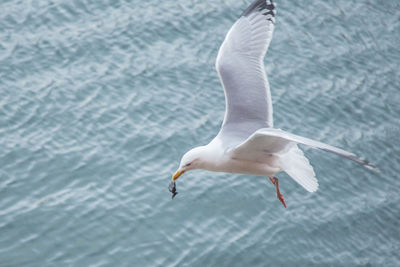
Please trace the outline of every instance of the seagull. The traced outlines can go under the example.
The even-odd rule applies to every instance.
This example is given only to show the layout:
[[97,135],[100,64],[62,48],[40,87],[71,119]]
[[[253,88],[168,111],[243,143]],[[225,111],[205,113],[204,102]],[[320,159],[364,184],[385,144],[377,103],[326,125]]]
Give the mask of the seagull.
[[274,1],[255,0],[243,13],[228,32],[219,50],[216,62],[216,69],[224,90],[226,106],[225,114],[221,129],[217,135],[209,144],[191,149],[182,157],[178,170],[175,172],[169,185],[169,190],[174,198],[177,193],[176,188],[176,180],[185,172],[196,169],[204,169],[209,171],[247,174],[268,177],[275,187],[277,197],[286,209],[285,199],[279,189],[279,181],[275,174],[284,171],[296,182],[309,192],[315,192],[318,188],[318,183],[313,168],[299,147],[299,144],[333,153],[356,162],[373,171],[379,171],[367,161],[359,158],[354,154],[339,148],[314,140],[287,132],[273,127],[273,110],[269,85],[264,66],[264,58],[272,38],[275,23],[276,7]]

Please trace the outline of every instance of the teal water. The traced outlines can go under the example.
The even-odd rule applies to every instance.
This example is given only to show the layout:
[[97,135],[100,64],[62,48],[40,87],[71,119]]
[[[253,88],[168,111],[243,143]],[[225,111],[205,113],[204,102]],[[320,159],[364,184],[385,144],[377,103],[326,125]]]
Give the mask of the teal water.
[[179,194],[173,201],[167,187],[171,176],[178,166],[181,156],[191,147],[208,143],[218,132],[224,113],[224,98],[214,66],[218,49],[230,27],[250,2],[230,0],[221,1],[55,0],[1,0],[0,5],[0,140],[0,266],[400,266],[400,140],[400,2],[395,0],[279,1],[275,34],[265,61],[271,85],[276,127],[338,146],[363,156],[379,167],[382,173],[377,175],[347,160],[320,151],[310,150],[305,151],[315,169],[320,186],[318,193],[310,194],[284,174],[278,175],[288,206],[285,210],[276,198],[273,185],[263,177],[197,171],[185,174],[177,183]]

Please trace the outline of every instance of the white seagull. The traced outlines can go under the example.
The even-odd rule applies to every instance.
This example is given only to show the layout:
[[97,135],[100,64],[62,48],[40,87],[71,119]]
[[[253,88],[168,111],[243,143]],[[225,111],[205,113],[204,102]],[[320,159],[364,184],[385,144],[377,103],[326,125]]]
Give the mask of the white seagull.
[[324,143],[290,133],[273,127],[272,104],[268,80],[265,72],[263,60],[272,38],[274,28],[276,11],[274,1],[255,0],[244,12],[228,32],[217,56],[216,67],[224,90],[226,103],[226,111],[222,126],[217,136],[207,145],[194,148],[189,151],[182,157],[179,168],[173,176],[169,188],[173,197],[177,194],[175,181],[184,173],[190,170],[201,169],[218,172],[237,173],[248,174],[268,177],[275,186],[278,198],[286,208],[285,200],[279,190],[278,179],[274,175],[282,171],[286,173],[305,189],[310,192],[315,192],[318,188],[318,183],[313,168],[298,146],[300,144],[330,152],[354,161],[372,170],[377,171],[375,167],[350,152]]

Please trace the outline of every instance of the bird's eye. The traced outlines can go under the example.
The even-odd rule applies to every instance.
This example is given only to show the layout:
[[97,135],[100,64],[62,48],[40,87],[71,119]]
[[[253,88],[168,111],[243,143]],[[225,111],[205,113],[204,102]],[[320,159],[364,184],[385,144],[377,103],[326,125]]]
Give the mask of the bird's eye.
[[192,163],[188,163],[184,166],[186,167],[190,166]]

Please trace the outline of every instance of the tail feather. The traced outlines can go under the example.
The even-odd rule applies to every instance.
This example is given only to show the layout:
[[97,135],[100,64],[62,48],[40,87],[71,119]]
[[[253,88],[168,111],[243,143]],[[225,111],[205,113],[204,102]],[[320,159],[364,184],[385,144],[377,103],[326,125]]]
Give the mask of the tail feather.
[[318,187],[318,182],[315,176],[315,173],[312,166],[310,165],[309,161],[304,155],[303,151],[295,144],[292,149],[285,154],[281,156],[281,165],[283,170],[294,180],[309,192],[313,192],[317,191]]

